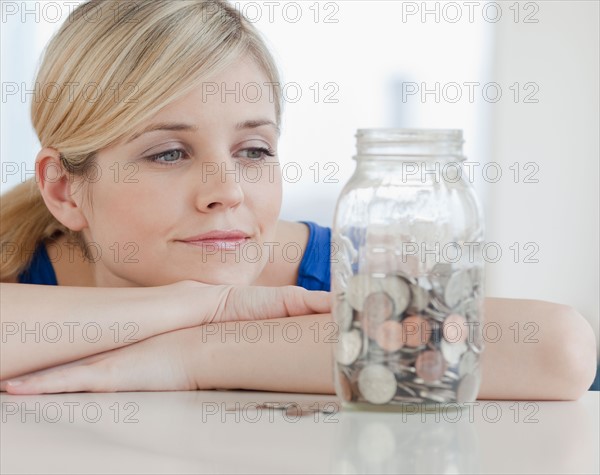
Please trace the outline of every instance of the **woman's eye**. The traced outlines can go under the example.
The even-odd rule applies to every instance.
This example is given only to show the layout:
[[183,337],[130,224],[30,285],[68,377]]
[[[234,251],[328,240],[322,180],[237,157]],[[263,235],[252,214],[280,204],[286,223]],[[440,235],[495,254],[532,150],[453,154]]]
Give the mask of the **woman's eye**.
[[267,156],[272,157],[276,154],[272,150],[265,148],[258,147],[256,148],[251,148],[245,149],[241,151],[241,155],[245,158],[252,160],[258,160],[263,159]]
[[165,164],[169,164],[176,163],[185,156],[186,151],[179,149],[172,149],[174,150],[169,150],[161,153],[150,156],[145,158],[150,161],[153,162]]

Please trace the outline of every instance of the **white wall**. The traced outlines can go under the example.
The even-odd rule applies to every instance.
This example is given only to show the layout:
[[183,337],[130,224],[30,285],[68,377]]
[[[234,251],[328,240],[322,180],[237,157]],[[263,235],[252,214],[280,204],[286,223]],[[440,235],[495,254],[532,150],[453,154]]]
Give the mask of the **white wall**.
[[538,103],[500,101],[492,112],[492,158],[506,170],[513,163],[535,162],[539,168],[539,183],[515,183],[510,178],[488,187],[489,205],[487,212],[488,237],[499,242],[520,243],[533,242],[539,247],[538,263],[523,263],[523,251],[518,264],[507,258],[495,264],[489,275],[489,293],[499,296],[541,299],[568,304],[575,307],[593,324],[598,342],[599,289],[599,129],[599,2],[539,2],[538,24],[506,22],[497,24],[494,69],[493,74],[496,81],[509,84],[533,81],[539,85]]

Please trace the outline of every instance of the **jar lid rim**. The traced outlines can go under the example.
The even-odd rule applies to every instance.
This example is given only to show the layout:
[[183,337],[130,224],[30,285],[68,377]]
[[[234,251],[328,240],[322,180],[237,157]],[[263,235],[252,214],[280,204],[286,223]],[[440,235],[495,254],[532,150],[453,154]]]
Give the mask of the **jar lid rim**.
[[386,141],[420,141],[437,141],[441,140],[458,141],[462,142],[463,134],[462,129],[441,129],[397,128],[364,128],[356,130],[356,138],[363,140]]

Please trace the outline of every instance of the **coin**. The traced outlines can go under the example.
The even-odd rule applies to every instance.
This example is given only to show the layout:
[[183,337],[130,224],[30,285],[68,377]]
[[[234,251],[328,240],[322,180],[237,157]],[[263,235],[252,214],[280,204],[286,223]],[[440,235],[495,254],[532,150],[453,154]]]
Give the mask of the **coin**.
[[383,291],[370,293],[365,299],[364,304],[363,317],[370,332],[374,332],[379,325],[386,320],[392,317],[394,313],[394,302],[388,293]]
[[410,285],[411,295],[411,299],[409,309],[411,312],[416,313],[422,312],[427,306],[430,300],[429,291],[425,288],[420,285]]
[[448,315],[444,320],[442,330],[444,339],[451,343],[462,343],[466,341],[468,336],[468,329],[466,325],[466,319],[461,315],[455,313]]
[[456,398],[457,402],[462,403],[475,401],[477,396],[480,384],[480,378],[478,373],[471,373],[465,375],[460,381],[457,391]]
[[438,263],[433,266],[431,273],[434,276],[438,279],[445,279],[449,277],[452,273],[452,264],[448,263]]
[[430,337],[431,333],[431,326],[427,319],[417,315],[410,315],[403,319],[402,322],[405,341],[405,345],[409,347],[417,347],[426,344]]
[[466,351],[462,356],[459,363],[459,374],[461,377],[467,374],[472,374],[477,366],[478,362],[478,356],[471,351]]
[[394,374],[385,367],[381,365],[369,365],[360,372],[358,379],[358,387],[361,395],[368,401],[374,404],[384,404],[388,402],[395,396],[397,388],[397,383]]
[[409,284],[403,278],[395,276],[389,276],[382,279],[381,286],[393,300],[394,306],[393,314],[397,316],[403,313],[409,305],[411,296]]
[[333,312],[334,310],[335,319],[340,331],[345,332],[349,331],[352,325],[354,314],[354,310],[344,297],[342,294],[334,303],[334,304]]
[[446,340],[442,340],[441,345],[441,350],[445,360],[446,360],[449,365],[453,366],[459,363],[461,355],[466,352],[468,348],[465,342],[450,343]]
[[361,331],[355,329],[348,332],[340,333],[336,348],[336,360],[343,365],[351,365],[358,357],[362,348],[362,340]]
[[444,300],[447,305],[452,308],[456,307],[463,299],[471,294],[472,290],[472,282],[469,273],[465,271],[458,271],[450,276],[444,290]]
[[364,302],[369,294],[375,292],[382,290],[380,284],[382,279],[377,279],[365,274],[356,274],[350,278],[346,295],[346,297],[351,306],[355,309],[362,312],[364,308]]
[[423,352],[418,356],[415,364],[417,376],[424,380],[426,382],[433,382],[439,380],[446,370],[446,364],[442,355],[439,351],[431,350]]
[[375,339],[378,345],[387,352],[394,352],[400,349],[404,344],[403,327],[401,323],[394,320],[388,320],[379,325],[375,333]]

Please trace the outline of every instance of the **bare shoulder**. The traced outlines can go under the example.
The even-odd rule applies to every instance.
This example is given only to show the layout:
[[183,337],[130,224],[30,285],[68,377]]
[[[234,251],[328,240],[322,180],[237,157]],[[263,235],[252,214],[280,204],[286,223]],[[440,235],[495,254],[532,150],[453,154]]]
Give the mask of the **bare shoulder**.
[[[273,261],[266,264],[265,268],[254,284],[258,285],[273,286],[296,285],[298,278],[298,272],[301,261],[307,246],[310,235],[310,230],[304,223],[280,220],[278,220],[275,237],[275,241],[278,245],[274,249]],[[295,255],[300,251],[300,255]]]

